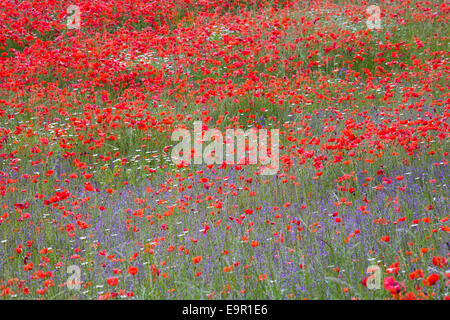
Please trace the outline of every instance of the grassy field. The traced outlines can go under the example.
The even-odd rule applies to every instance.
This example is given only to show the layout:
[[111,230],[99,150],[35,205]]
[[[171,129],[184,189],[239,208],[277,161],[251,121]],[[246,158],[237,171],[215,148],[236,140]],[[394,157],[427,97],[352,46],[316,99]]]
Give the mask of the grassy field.
[[[449,149],[449,4],[444,1],[261,1],[226,0],[124,1],[79,1],[81,28],[71,29],[67,27],[69,1],[0,1],[0,274],[0,298],[10,299],[449,299],[449,261],[450,246],[448,157]],[[173,130],[183,127],[192,131],[194,121],[202,121],[205,128],[232,129],[278,129],[280,133],[279,170],[276,175],[262,176],[257,165],[175,165],[171,158]],[[381,30],[367,28],[368,7],[373,4],[379,6]]]

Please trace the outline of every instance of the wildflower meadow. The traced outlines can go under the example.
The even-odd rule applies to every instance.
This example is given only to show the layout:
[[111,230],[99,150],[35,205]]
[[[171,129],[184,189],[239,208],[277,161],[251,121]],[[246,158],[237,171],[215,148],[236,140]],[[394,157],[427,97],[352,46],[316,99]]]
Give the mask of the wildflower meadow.
[[284,300],[387,300],[393,299],[450,300],[450,271],[449,156],[450,113],[449,79],[450,5],[449,1],[381,0],[373,1],[193,0],[0,0],[0,299],[71,299]]

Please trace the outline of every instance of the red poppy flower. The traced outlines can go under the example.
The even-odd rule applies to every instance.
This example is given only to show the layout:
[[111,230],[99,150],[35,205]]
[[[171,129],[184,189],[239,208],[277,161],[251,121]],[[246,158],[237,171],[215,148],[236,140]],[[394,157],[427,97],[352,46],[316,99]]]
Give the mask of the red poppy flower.
[[431,274],[428,278],[423,280],[424,285],[428,286],[432,286],[433,285],[437,282],[439,281],[440,277],[438,274]]
[[114,277],[109,278],[107,279],[107,283],[111,286],[116,286],[118,283],[118,278]]
[[195,264],[199,263],[202,259],[201,256],[195,256],[197,257],[193,257],[192,260],[194,264]]
[[134,275],[138,272],[138,268],[134,266],[129,266],[127,270],[129,274]]

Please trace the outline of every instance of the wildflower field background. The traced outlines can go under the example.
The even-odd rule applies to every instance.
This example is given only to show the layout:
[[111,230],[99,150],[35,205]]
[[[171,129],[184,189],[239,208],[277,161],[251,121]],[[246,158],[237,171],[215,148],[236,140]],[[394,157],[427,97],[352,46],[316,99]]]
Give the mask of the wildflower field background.
[[[445,1],[377,1],[173,0],[24,1],[0,0],[0,298],[12,299],[449,299],[449,130],[449,3]],[[202,121],[205,128],[280,129],[280,171],[274,176],[262,176],[255,165],[173,165],[171,158],[171,132],[180,127],[190,129],[194,121]],[[367,28],[367,9],[372,4],[380,7],[381,30]],[[69,5],[80,7],[80,29],[67,28]],[[374,288],[368,279],[376,268],[381,274],[381,285]]]

